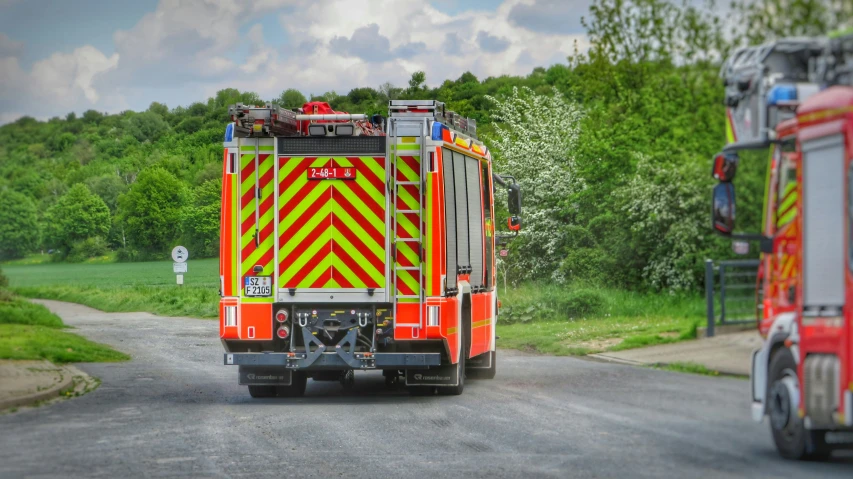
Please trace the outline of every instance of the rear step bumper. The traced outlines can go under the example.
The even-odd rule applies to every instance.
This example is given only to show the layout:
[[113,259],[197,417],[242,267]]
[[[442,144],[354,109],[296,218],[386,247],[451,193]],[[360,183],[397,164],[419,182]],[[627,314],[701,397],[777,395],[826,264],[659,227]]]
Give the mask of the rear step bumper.
[[421,369],[431,366],[437,366],[441,364],[441,353],[349,353],[340,349],[336,352],[315,351],[310,353],[224,353],[224,365],[253,366],[281,366],[291,369],[329,370],[354,369],[368,370],[373,369]]

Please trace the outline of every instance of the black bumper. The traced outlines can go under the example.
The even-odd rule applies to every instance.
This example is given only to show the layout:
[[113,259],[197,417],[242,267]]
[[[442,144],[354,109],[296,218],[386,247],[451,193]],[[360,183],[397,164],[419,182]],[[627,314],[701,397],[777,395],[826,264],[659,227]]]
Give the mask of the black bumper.
[[441,353],[356,353],[349,354],[340,350],[336,352],[288,353],[224,353],[224,365],[253,366],[278,366],[293,369],[329,370],[356,369],[368,370],[373,369],[423,369],[430,366],[437,366],[441,364]]

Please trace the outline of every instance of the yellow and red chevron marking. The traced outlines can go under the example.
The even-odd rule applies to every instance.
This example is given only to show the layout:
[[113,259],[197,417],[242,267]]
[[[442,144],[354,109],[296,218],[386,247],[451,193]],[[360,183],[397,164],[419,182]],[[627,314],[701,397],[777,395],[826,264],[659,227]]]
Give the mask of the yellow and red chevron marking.
[[776,241],[780,241],[780,249],[782,253],[777,259],[779,273],[781,281],[795,278],[798,272],[798,254],[788,254],[789,245],[796,245],[798,234],[798,222],[792,221],[777,232],[777,237]]
[[271,274],[274,255],[274,189],[275,161],[272,145],[260,146],[256,162],[255,145],[241,147],[240,166],[240,251],[241,265],[240,269],[241,287],[245,276],[253,274],[252,270],[255,265],[261,265],[264,270],[262,274]]
[[[279,286],[286,288],[383,288],[385,283],[385,157],[280,157],[279,162]],[[354,180],[308,180],[307,168],[354,167],[357,175]]]
[[798,195],[795,182],[789,182],[785,187],[782,197],[779,201],[777,208],[777,228],[780,228],[792,222],[797,217],[797,203]]
[[[410,154],[420,152],[420,145],[413,143],[402,143],[397,145],[397,154],[395,158],[397,172],[395,182],[416,182],[416,185],[405,184],[397,185],[397,199],[394,205],[396,227],[395,236],[399,239],[415,239],[419,241],[396,241],[396,251],[394,260],[397,265],[403,267],[418,267],[421,262],[421,242],[425,239],[421,237],[421,217],[419,213],[401,212],[401,210],[420,211],[420,155]],[[423,278],[418,279],[418,271],[396,269],[395,289],[397,295],[414,296],[419,294]],[[401,302],[417,301],[413,298],[403,298]]]

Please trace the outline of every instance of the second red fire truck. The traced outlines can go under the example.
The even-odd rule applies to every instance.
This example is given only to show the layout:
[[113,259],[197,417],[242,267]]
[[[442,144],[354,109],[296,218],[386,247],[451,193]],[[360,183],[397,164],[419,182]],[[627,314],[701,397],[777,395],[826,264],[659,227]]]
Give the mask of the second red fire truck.
[[493,174],[491,152],[476,136],[476,122],[448,111],[442,103],[431,100],[391,100],[388,118],[335,112],[326,103],[312,102],[295,111],[268,105],[261,107],[233,105],[225,140],[221,232],[220,276],[221,280],[220,334],[225,350],[225,364],[238,366],[239,383],[247,386],[252,397],[302,396],[308,380],[339,380],[350,387],[356,370],[382,370],[389,384],[403,380],[413,394],[462,394],[466,377],[493,378],[496,372],[495,331],[498,303],[495,276],[496,229],[494,194],[498,186],[507,191],[510,214],[508,229],[517,231],[520,226],[520,189],[512,178]]
[[[729,145],[714,159],[713,176],[720,181],[713,191],[713,228],[720,234],[743,240],[759,240],[762,253],[761,272],[758,287],[762,298],[758,323],[765,343],[752,357],[751,392],[753,418],[760,422],[767,416],[774,443],[782,456],[795,459],[827,457],[833,449],[850,446],[853,435],[853,32],[815,39],[787,39],[738,51],[724,65]],[[738,151],[770,148],[762,234],[734,234],[735,192],[733,182],[739,159]]]

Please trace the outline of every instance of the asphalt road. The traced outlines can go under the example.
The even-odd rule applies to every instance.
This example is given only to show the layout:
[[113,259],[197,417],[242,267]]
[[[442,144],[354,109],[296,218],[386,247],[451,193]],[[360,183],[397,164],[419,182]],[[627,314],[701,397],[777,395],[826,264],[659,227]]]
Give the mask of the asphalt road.
[[0,416],[0,477],[308,477],[386,478],[415,477],[481,477],[712,478],[853,477],[853,459],[848,455],[828,463],[796,463],[778,458],[766,427],[749,419],[748,382],[740,379],[714,378],[577,359],[536,356],[500,350],[496,380],[469,382],[462,397],[410,397],[405,390],[386,390],[381,374],[357,374],[354,392],[345,395],[338,383],[311,383],[305,398],[254,400],[236,382],[236,368],[223,366],[217,322],[184,318],[162,318],[142,313],[103,313],[73,304],[44,302],[83,335],[131,354],[132,362],[116,364],[85,364],[78,367],[104,381],[94,393],[48,406]]

